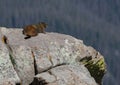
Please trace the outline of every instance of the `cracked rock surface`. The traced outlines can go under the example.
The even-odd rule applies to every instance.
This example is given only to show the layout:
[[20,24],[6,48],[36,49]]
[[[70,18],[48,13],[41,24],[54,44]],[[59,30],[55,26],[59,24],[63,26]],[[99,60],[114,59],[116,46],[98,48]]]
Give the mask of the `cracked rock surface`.
[[88,73],[88,71],[83,67],[85,66],[80,65],[82,66],[76,65],[64,65],[57,67],[50,70],[46,72],[44,72],[35,76],[38,80],[40,78],[45,80],[48,84],[49,85],[96,85],[96,84],[93,78],[92,79]]
[[[92,61],[92,65],[98,66],[101,71],[102,68],[103,72],[102,70],[103,74],[105,72],[105,68],[104,59],[102,55],[93,48],[89,46],[84,45],[82,41],[75,38],[71,36],[57,33],[48,33],[44,34],[40,33],[38,36],[30,38],[31,39],[24,39],[25,36],[22,33],[22,29],[16,29],[10,28],[0,27],[0,37],[2,40],[3,36],[7,36],[7,43],[6,45],[1,39],[0,41],[0,85],[50,85],[96,85],[101,84],[100,81],[101,82],[103,75],[100,78],[99,83],[95,78],[90,72],[95,72],[90,70],[86,67],[93,67],[91,66],[90,66]],[[103,62],[99,64],[98,63],[99,59],[100,61],[102,58]]]

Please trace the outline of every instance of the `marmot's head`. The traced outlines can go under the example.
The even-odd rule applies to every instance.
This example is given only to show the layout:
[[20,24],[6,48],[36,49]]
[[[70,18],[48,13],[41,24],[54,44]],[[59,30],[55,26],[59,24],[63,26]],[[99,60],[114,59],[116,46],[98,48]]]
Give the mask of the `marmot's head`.
[[38,22],[39,27],[41,27],[46,28],[47,26],[48,25],[44,22],[40,22],[39,24]]

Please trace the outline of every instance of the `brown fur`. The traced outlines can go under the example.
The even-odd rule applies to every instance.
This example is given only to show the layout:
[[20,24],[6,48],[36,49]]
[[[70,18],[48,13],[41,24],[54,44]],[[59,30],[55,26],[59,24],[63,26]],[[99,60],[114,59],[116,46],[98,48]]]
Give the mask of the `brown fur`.
[[24,27],[23,30],[23,34],[26,35],[25,39],[27,39],[31,37],[37,36],[39,32],[40,33],[45,33],[45,29],[47,26],[47,24],[43,22],[40,23],[35,25],[29,25]]

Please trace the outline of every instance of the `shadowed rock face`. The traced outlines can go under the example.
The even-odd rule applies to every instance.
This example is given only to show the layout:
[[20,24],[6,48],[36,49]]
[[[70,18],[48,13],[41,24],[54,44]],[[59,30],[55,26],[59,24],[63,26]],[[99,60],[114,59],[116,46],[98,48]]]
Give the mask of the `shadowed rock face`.
[[2,27],[0,29],[0,36],[1,40],[4,35],[7,37],[7,44],[6,44],[1,41],[0,42],[0,85],[10,85],[11,82],[12,84],[13,85],[20,85],[18,84],[27,85],[96,85],[101,84],[106,68],[103,56],[98,52],[96,50],[89,46],[85,46],[82,41],[75,38],[71,36],[57,33],[48,33],[44,34],[40,33],[38,36],[30,38],[31,39],[24,39],[24,35],[22,33],[22,29],[9,29]]

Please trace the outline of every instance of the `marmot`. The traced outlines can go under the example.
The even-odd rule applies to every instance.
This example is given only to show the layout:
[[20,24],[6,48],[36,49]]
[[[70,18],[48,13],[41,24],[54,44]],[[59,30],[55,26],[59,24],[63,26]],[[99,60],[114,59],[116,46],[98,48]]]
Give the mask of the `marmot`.
[[24,36],[25,35],[27,36],[23,39],[27,39],[38,35],[38,33],[45,33],[45,29],[47,26],[47,24],[43,22],[37,24],[33,25],[35,24],[31,25],[28,25],[24,27],[22,33],[23,31]]

